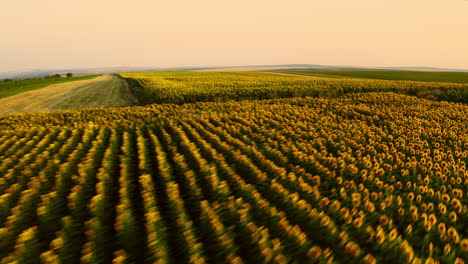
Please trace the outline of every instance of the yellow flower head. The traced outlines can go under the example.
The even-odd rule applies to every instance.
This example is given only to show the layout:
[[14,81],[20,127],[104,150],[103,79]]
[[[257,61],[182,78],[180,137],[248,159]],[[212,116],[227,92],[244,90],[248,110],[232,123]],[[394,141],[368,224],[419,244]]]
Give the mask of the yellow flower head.
[[462,252],[463,251],[465,252],[468,251],[468,238],[466,238],[462,240],[460,245],[461,245]]
[[445,224],[441,222],[441,224],[440,222],[438,226],[438,230],[442,235],[446,230],[446,226]]
[[432,225],[428,222],[425,222],[424,225],[424,229],[425,227],[426,232],[428,232],[432,229]]
[[412,226],[413,225],[409,224],[406,229],[406,233],[409,234],[411,234],[412,230]]
[[354,220],[353,224],[356,229],[359,229],[361,227],[363,222],[361,218],[359,217]]
[[364,257],[363,261],[364,259],[364,264],[376,264],[377,262],[376,258],[370,254],[368,254]]
[[374,236],[375,234],[375,233],[372,227],[371,226],[367,226],[366,228],[366,232],[368,235],[371,240]]
[[429,212],[433,211],[434,209],[434,205],[432,202],[428,204],[427,209]]
[[459,240],[459,236],[458,233],[455,233],[452,237],[453,242],[454,244],[458,244]]
[[435,225],[437,221],[437,216],[436,218],[435,214],[430,214],[429,217],[429,222],[431,225]]
[[389,234],[389,241],[392,241],[397,237],[398,233],[397,229],[395,228],[391,230]]
[[403,208],[399,208],[398,210],[398,214],[401,216],[403,216],[405,213],[405,209]]
[[389,220],[387,216],[383,215],[382,215],[379,220],[379,223],[384,226],[388,224]]
[[375,237],[376,237],[376,240],[378,244],[382,244],[385,240],[385,232],[384,234],[383,230],[379,230],[381,231],[378,231]]
[[355,257],[359,255],[360,251],[360,249],[358,245],[352,242],[348,242],[345,246],[345,251],[349,254]]
[[322,250],[321,248],[317,246],[313,246],[313,247],[309,249],[308,254],[309,257],[313,259],[318,259],[322,254]]
[[455,228],[454,227],[450,227],[448,230],[448,233],[449,237],[453,237],[456,233],[457,235],[457,232]]
[[457,214],[456,213],[452,211],[453,212],[450,212],[449,216],[452,222],[456,222],[457,220]]
[[442,198],[445,203],[448,203],[450,200],[450,196],[448,194],[444,194],[443,193]]
[[442,233],[440,236],[440,240],[444,242],[445,241],[447,240],[447,234],[446,233]]
[[444,255],[448,255],[450,253],[451,249],[451,247],[449,243],[447,243],[444,248]]

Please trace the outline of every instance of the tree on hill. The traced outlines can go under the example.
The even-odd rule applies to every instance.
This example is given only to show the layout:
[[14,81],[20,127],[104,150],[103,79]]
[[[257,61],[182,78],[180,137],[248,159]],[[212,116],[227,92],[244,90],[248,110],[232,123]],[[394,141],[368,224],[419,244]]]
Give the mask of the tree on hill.
[[67,72],[66,77],[70,78],[68,77],[73,77],[73,74],[72,73],[68,73]]

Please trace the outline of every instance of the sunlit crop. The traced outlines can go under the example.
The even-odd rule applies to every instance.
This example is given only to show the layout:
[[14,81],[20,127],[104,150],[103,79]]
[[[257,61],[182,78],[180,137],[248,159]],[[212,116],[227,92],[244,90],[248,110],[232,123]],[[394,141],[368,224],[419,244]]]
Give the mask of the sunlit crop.
[[316,262],[363,263],[461,263],[468,258],[467,168],[468,156],[468,107],[460,104],[430,101],[392,93],[368,93],[351,95],[337,99],[300,98],[256,101],[162,105],[40,114],[5,115],[0,121],[0,263],[140,263],[312,263]]
[[285,76],[266,73],[244,72],[166,72],[162,73],[128,73],[119,75],[130,83],[137,98],[142,104],[159,103],[174,103],[178,104],[205,101],[211,101],[222,102],[226,101],[253,100],[300,97],[323,97],[334,98],[346,94],[360,92],[394,92],[402,94],[411,95],[429,99],[468,103],[468,84],[404,81],[357,79],[320,79],[304,77]]

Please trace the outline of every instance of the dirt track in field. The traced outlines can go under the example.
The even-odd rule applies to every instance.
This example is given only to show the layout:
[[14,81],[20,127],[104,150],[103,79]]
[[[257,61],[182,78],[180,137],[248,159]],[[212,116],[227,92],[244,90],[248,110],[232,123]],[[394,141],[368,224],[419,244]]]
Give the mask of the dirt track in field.
[[137,101],[132,95],[127,83],[123,80],[116,76],[110,75],[105,75],[89,80],[77,81],[57,84],[36,90],[27,92],[1,99],[0,100],[0,114],[4,114],[28,112],[43,112],[61,110],[69,110],[94,107],[114,107],[134,105]]

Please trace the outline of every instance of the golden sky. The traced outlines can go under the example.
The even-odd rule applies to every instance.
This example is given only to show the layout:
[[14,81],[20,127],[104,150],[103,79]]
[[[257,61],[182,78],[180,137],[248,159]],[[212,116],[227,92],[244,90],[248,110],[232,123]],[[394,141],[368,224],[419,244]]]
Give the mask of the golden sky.
[[0,71],[37,68],[58,68],[132,66],[158,66],[162,67],[183,66],[250,65],[298,63],[369,66],[420,66],[462,68],[468,69],[468,0],[248,0],[173,0],[169,1],[151,0],[40,0],[2,0],[0,16]]

